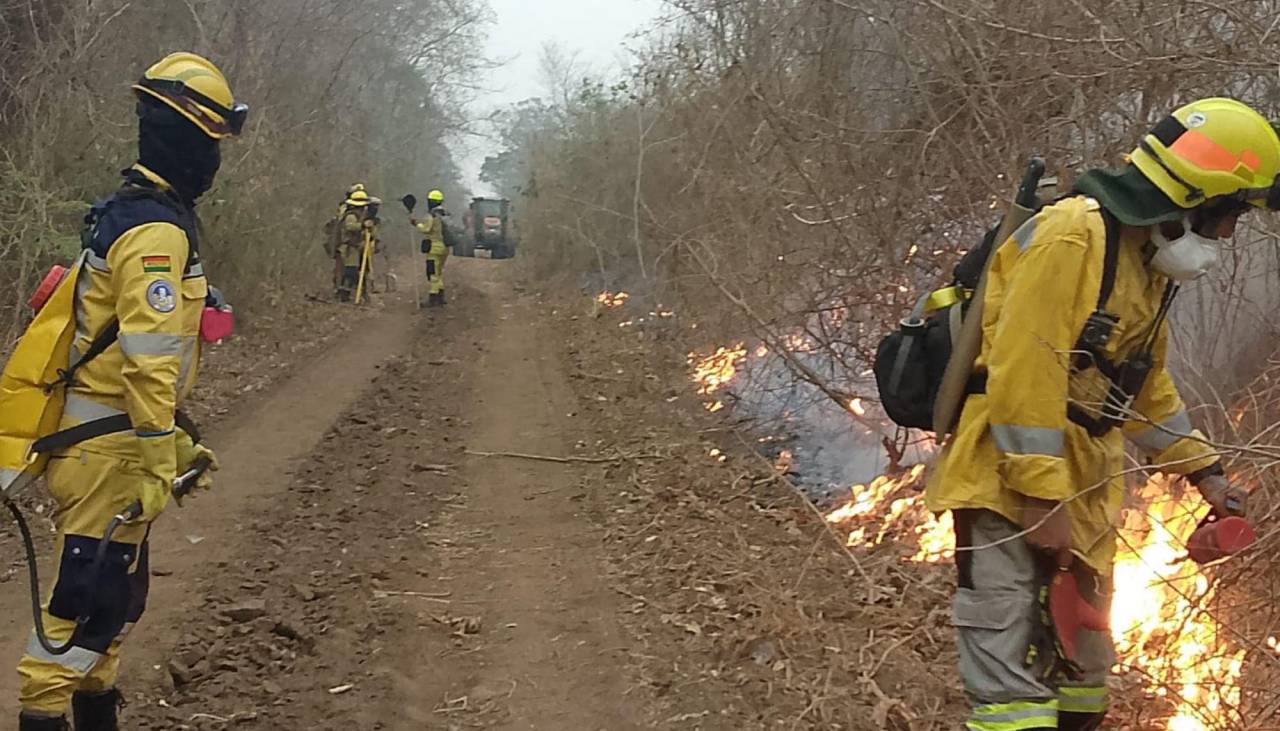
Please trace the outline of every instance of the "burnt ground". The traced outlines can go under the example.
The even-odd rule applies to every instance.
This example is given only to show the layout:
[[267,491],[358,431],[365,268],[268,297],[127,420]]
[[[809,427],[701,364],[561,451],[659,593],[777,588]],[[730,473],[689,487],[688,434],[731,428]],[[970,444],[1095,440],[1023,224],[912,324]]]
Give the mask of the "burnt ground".
[[[213,385],[223,415],[208,437],[226,465],[213,492],[189,502],[157,525],[152,606],[128,649],[126,729],[773,729],[951,728],[964,707],[953,685],[945,584],[919,581],[901,561],[859,563],[778,473],[697,406],[680,370],[653,343],[592,316],[588,305],[547,300],[519,283],[511,263],[455,259],[449,308],[418,313],[405,298],[365,314],[330,345],[313,348],[289,373],[255,388],[256,397],[233,401]],[[25,626],[19,580],[10,580],[3,595],[7,650],[15,660]],[[729,455],[722,463],[708,454],[713,447]],[[11,679],[0,690],[12,699]]]

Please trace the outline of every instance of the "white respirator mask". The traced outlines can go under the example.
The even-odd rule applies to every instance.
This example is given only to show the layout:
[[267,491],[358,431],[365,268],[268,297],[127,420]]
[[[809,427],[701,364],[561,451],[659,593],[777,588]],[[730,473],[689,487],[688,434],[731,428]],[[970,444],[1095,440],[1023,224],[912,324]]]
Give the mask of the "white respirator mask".
[[1172,240],[1165,237],[1158,226],[1153,227],[1150,240],[1158,249],[1151,261],[1151,267],[1157,272],[1176,281],[1190,281],[1205,275],[1219,264],[1221,240],[1203,236],[1193,231],[1189,221],[1183,220],[1184,234]]

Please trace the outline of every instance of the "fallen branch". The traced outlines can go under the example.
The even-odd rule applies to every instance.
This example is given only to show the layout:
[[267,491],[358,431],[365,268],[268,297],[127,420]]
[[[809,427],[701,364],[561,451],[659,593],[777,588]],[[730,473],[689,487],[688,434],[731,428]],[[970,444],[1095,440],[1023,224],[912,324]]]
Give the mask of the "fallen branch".
[[501,451],[487,451],[475,450],[468,448],[464,452],[469,455],[485,457],[500,457],[567,464],[572,463],[583,463],[596,464],[656,458],[655,454],[626,454],[610,457],[582,457],[572,456],[568,457]]
[[381,599],[392,597],[405,597],[420,598],[435,602],[448,604],[453,602],[445,598],[451,596],[451,592],[440,592],[436,593],[428,592],[403,591],[387,590],[374,590],[373,593],[374,598]]

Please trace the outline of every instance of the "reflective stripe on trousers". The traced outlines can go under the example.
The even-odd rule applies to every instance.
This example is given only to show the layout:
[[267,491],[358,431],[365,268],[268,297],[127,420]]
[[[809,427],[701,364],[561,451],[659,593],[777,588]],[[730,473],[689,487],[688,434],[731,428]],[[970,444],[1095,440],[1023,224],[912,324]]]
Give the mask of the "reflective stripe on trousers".
[[1107,709],[1109,702],[1109,692],[1106,686],[1063,686],[1058,689],[1059,697],[1059,710],[1065,713],[1092,714],[1104,713]]
[[974,707],[971,717],[965,727],[971,731],[1033,731],[1045,729],[1056,729],[1058,724],[1058,700],[1048,701],[1017,701],[1008,703],[981,705]]
[[[33,630],[30,636],[25,652],[27,657],[38,662],[58,666],[82,675],[87,674],[98,662],[103,656],[102,654],[82,647],[73,647],[66,653],[57,656],[48,652],[41,644]],[[67,636],[56,639],[51,638],[55,644],[62,644],[70,636],[67,632]]]

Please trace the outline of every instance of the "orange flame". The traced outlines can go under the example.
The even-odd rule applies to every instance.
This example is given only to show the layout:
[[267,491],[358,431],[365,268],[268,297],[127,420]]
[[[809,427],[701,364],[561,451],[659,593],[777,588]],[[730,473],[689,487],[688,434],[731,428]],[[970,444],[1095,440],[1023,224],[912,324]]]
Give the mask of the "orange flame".
[[606,308],[616,308],[622,306],[631,296],[626,292],[621,292],[613,293],[605,291],[596,296],[597,303]]
[[1121,531],[1120,549],[1115,564],[1115,588],[1111,621],[1122,673],[1136,672],[1150,694],[1170,699],[1175,710],[1166,727],[1171,731],[1199,731],[1238,727],[1241,692],[1239,684],[1246,652],[1233,646],[1223,637],[1217,620],[1202,609],[1215,592],[1203,569],[1185,558],[1185,543],[1207,509],[1198,496],[1171,494],[1169,480],[1160,477],[1149,480],[1138,494],[1144,507],[1127,511]]
[[925,468],[923,464],[912,467],[906,474],[896,477],[882,475],[865,485],[853,486],[849,502],[826,514],[827,522],[834,524],[853,523],[847,542],[848,546],[873,547],[881,544],[888,538],[915,543],[915,551],[910,560],[928,563],[940,562],[954,556],[954,542],[951,517],[949,513],[937,518],[925,508],[920,490]]
[[[699,386],[697,391],[699,395],[711,395],[720,390],[737,375],[740,364],[746,357],[747,350],[743,342],[727,348],[721,345],[713,354],[701,356],[696,353],[688,353],[687,361],[693,370],[692,378]],[[708,409],[714,411],[720,409]]]

